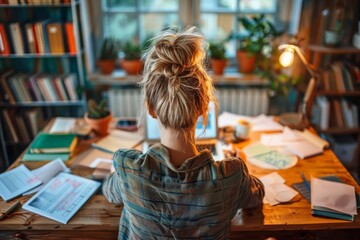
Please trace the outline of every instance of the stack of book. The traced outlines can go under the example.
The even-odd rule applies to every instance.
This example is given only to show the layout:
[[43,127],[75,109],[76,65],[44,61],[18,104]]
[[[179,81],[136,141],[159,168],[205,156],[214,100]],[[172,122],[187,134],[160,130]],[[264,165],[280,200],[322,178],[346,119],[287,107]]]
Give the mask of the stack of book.
[[17,22],[8,24],[8,25],[0,23],[0,41],[2,43],[0,50],[0,55],[16,54],[21,55],[29,53],[30,54],[45,54],[43,53],[61,54],[66,53],[73,54],[77,53],[76,49],[73,22],[68,22],[64,23],[58,22],[52,22],[48,19],[42,21],[33,23],[21,23]]
[[65,161],[69,159],[74,151],[76,147],[78,140],[77,136],[74,134],[54,134],[42,132],[43,133],[38,134],[29,147],[25,153],[22,159],[24,161],[34,161],[49,160],[53,160],[59,158]]

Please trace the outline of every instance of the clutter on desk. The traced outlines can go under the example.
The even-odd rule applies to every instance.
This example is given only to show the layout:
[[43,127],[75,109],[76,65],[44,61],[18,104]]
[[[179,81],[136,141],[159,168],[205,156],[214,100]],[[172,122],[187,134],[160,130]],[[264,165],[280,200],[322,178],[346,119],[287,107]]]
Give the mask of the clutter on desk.
[[22,194],[24,195],[28,195],[37,192],[42,189],[45,185],[47,183],[54,177],[61,172],[70,172],[70,169],[66,167],[62,159],[59,158],[46,164],[38,168],[31,171],[32,174],[37,177],[41,180],[42,184]]
[[287,169],[292,167],[296,165],[298,160],[297,157],[286,151],[286,149],[270,148],[258,142],[245,147],[243,151],[246,157],[247,162],[258,167],[266,169],[272,169],[276,170],[281,169]]
[[74,134],[54,134],[42,132],[37,135],[28,148],[22,158],[22,161],[31,161],[52,160],[60,158],[64,161],[68,160],[74,151],[78,142],[78,137]]
[[263,199],[264,204],[276,205],[282,203],[290,202],[298,193],[296,191],[285,184],[285,179],[280,176],[277,172],[273,172],[271,173],[263,176],[259,178],[260,180],[263,184],[265,188],[265,194],[264,201]]
[[59,134],[60,133],[70,133],[75,134],[78,136],[86,136],[90,134],[91,133],[91,129],[86,123],[83,119],[66,117],[56,117],[49,131],[49,133],[55,133]]
[[143,135],[138,132],[131,132],[116,129],[112,130],[111,130],[109,134],[95,143],[91,143],[93,147],[98,149],[112,154],[115,153],[118,149],[123,148],[132,148],[140,144],[143,140]]
[[[346,220],[353,221],[356,214],[357,216],[357,210],[355,190],[354,186],[349,185],[344,183],[329,181],[317,178],[311,178],[311,207],[313,215],[336,218]],[[331,191],[328,190],[331,189]]]
[[55,177],[49,182],[23,205],[23,209],[27,210],[59,222],[65,224],[66,224],[70,219],[100,187],[101,183],[85,178],[62,172]]
[[0,195],[4,201],[8,201],[40,185],[43,182],[29,170],[26,166],[23,164],[15,168],[4,173],[0,174]]

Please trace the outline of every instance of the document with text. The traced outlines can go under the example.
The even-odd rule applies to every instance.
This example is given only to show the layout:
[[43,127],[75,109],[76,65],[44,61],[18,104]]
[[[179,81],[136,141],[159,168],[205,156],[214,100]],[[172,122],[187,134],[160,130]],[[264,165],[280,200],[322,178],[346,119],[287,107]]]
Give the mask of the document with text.
[[23,205],[24,209],[59,222],[66,224],[70,219],[84,204],[96,191],[101,185],[99,182],[62,172],[60,173],[48,183],[44,187],[44,188],[37,193]]
[[0,194],[4,201],[7,201],[18,196],[31,189],[38,186],[42,183],[40,179],[33,174],[25,165],[21,165],[17,167],[4,173],[0,174]]

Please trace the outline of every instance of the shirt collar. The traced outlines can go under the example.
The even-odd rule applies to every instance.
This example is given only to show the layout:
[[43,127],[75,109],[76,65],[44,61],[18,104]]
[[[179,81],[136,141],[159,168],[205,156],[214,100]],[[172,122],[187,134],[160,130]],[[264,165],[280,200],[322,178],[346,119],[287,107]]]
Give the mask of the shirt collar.
[[183,163],[183,164],[177,167],[173,165],[170,161],[169,153],[167,148],[161,144],[160,143],[156,143],[149,148],[146,154],[162,162],[172,170],[176,172],[185,172],[200,168],[214,161],[211,154],[208,150],[203,150],[197,155],[191,158],[186,159]]

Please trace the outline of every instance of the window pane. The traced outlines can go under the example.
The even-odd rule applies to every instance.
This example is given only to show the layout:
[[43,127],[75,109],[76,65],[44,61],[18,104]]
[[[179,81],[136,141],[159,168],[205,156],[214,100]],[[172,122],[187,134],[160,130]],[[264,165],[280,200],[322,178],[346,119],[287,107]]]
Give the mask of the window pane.
[[141,40],[143,40],[160,32],[170,26],[175,26],[179,24],[179,19],[177,14],[164,14],[148,13],[146,14],[142,14],[141,19],[141,28],[140,34],[141,32]]
[[107,0],[106,2],[106,6],[110,8],[135,8],[136,6],[136,1],[134,0]]
[[165,10],[172,11],[176,11],[178,8],[178,0],[141,0],[140,2],[140,6],[141,10],[158,10],[162,11]]
[[248,11],[261,12],[274,11],[276,10],[276,6],[275,1],[277,0],[239,0],[240,10],[241,11],[245,11],[250,12]]
[[105,29],[105,36],[112,37],[123,40],[128,40],[133,39],[136,37],[137,27],[137,19],[136,14],[115,13],[113,14],[106,15],[104,27]]
[[[234,14],[202,14],[201,17],[200,29],[208,41],[220,41],[225,40],[234,29]],[[226,44],[227,56],[235,56],[235,41],[228,41]]]
[[233,11],[236,10],[236,1],[232,0],[201,0],[201,6],[200,6],[202,11],[220,11],[229,10]]

